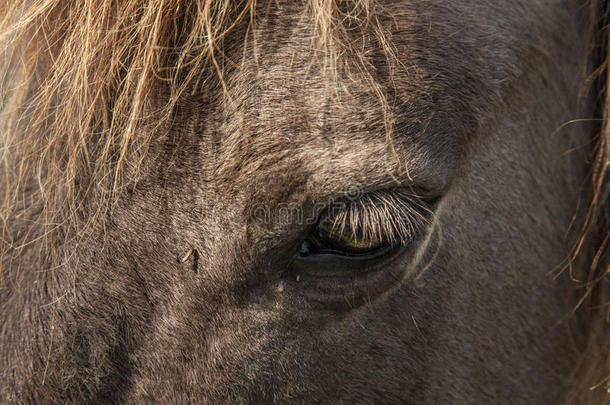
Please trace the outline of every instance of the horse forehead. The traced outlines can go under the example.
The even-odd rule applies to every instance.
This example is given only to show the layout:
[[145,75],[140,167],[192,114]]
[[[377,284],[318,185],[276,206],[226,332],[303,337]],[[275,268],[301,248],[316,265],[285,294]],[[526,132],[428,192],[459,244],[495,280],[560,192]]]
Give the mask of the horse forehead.
[[[216,163],[212,176],[214,182],[223,185],[223,189],[239,189],[241,193],[251,194],[264,199],[288,198],[287,192],[305,188],[331,193],[338,192],[348,184],[354,182],[360,183],[373,182],[395,171],[399,163],[391,154],[384,132],[355,133],[335,130],[328,132],[311,127],[311,123],[305,123],[289,114],[285,122],[270,120],[258,130],[246,127],[242,128],[238,136],[227,136],[216,156],[211,157]],[[323,111],[318,111],[314,114],[323,115]]]
[[[219,146],[210,158],[216,162],[213,176],[225,183],[239,183],[273,179],[277,184],[283,177],[287,182],[286,187],[312,173],[339,173],[348,177],[366,168],[380,167],[380,158],[385,159],[390,151],[380,102],[371,89],[361,84],[353,85],[350,93],[345,93],[340,101],[335,99],[328,89],[329,83],[327,78],[314,74],[287,72],[280,69],[272,69],[260,73],[244,72],[231,90],[239,96],[233,100],[238,106],[228,114],[231,118],[224,121],[218,132]],[[274,63],[282,63],[277,58]]]
[[[277,11],[273,25],[261,29],[261,43],[266,45],[250,51],[257,54],[226,78],[231,101],[219,116],[220,126],[217,130],[220,145],[208,157],[214,168],[210,174],[214,181],[239,187],[249,183],[273,181],[281,188],[287,188],[313,173],[321,173],[330,181],[353,176],[363,171],[376,178],[394,169],[394,164],[379,164],[392,159],[387,138],[384,116],[377,94],[368,81],[351,77],[338,77],[339,93],[325,72],[312,70],[316,56],[311,38],[312,23],[295,17],[303,10],[293,5]],[[505,15],[498,14],[501,7],[490,2],[476,3],[469,1],[459,4],[460,12],[469,11],[458,18],[451,10],[450,2],[440,1],[388,3],[392,10],[411,12],[395,14],[397,26],[388,23],[388,30],[394,30],[393,39],[401,53],[401,62],[394,85],[407,109],[401,111],[403,121],[420,121],[425,126],[428,113],[464,118],[465,111],[443,110],[442,102],[431,106],[433,87],[446,89],[437,98],[443,100],[454,100],[450,104],[471,106],[474,102],[468,98],[468,88],[501,82],[515,62],[501,52],[492,52],[488,49],[464,51],[464,60],[456,61],[449,57],[440,58],[459,45],[470,43],[464,37],[471,35],[484,36],[487,32],[496,30],[508,34],[498,46],[508,48],[509,43],[518,40],[513,33],[490,27],[489,21],[478,18],[484,16],[495,20],[514,19],[526,9],[539,10],[544,2],[520,3],[520,13],[511,8]],[[489,77],[476,57],[480,51],[488,58],[496,58],[502,68]],[[447,31],[460,28],[459,19],[466,19],[473,28],[447,40]],[[455,70],[471,74],[478,82],[469,77],[468,86],[450,69],[455,61]],[[417,141],[401,132],[399,140],[417,149]],[[425,151],[413,154],[408,159],[424,160]],[[426,25],[427,34],[411,41]],[[295,23],[285,30],[277,28],[289,22]],[[245,52],[237,45],[234,50],[236,55]],[[448,142],[439,136],[435,142],[439,144]],[[422,61],[434,59],[434,66]]]
[[242,83],[236,86],[243,95],[230,119],[224,121],[219,132],[219,146],[209,159],[214,160],[213,181],[245,190],[249,184],[270,184],[274,187],[257,187],[258,194],[266,190],[281,194],[300,185],[332,194],[355,184],[383,184],[389,182],[408,166],[411,175],[423,174],[423,169],[429,162],[428,151],[415,136],[405,133],[390,135],[380,99],[366,82],[346,84],[351,88],[340,95],[340,101],[328,89],[327,77],[312,75],[294,75],[271,71],[256,76],[255,80],[249,81],[246,74],[242,76]]

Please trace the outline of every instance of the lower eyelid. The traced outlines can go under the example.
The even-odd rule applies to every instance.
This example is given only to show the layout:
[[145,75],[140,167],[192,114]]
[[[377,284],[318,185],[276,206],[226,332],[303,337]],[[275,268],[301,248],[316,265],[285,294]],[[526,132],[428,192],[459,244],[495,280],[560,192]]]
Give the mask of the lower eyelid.
[[374,254],[358,256],[347,256],[329,253],[322,253],[299,257],[294,260],[291,267],[293,272],[326,277],[354,276],[358,274],[370,271],[379,265],[379,260],[390,256],[400,250],[400,246],[391,246],[389,245],[382,249],[378,249]]

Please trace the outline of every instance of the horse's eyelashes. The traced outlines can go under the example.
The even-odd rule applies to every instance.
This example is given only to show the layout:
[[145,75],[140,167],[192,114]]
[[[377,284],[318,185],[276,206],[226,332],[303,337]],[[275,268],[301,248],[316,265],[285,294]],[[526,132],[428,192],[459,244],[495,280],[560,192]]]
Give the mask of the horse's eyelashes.
[[356,200],[339,201],[331,205],[319,220],[307,241],[307,250],[301,249],[301,254],[310,254],[319,252],[350,256],[367,256],[381,250],[408,244],[429,221],[430,211],[426,203],[408,192],[401,190],[371,192],[362,196]]

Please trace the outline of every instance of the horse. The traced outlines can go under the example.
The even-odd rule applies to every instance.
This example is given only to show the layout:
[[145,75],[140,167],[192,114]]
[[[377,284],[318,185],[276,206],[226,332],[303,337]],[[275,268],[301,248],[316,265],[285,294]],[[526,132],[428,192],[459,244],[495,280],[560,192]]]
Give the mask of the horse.
[[608,1],[598,0],[463,0],[216,0],[27,0],[0,4],[0,138],[1,142],[0,395],[3,403],[507,403],[515,404],[602,403],[608,399],[609,336],[608,331],[608,165],[610,130],[608,122]]

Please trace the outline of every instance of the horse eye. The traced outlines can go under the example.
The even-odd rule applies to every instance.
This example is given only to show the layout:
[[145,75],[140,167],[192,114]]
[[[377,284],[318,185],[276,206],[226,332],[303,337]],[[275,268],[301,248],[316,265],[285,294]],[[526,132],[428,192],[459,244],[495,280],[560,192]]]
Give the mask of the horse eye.
[[412,189],[392,189],[371,192],[363,195],[356,201],[339,201],[329,206],[302,241],[296,255],[294,250],[283,274],[289,282],[288,287],[297,294],[302,294],[313,302],[330,305],[336,308],[351,308],[401,282],[406,273],[406,267],[399,265],[399,260],[418,245],[431,213],[431,204],[413,195]]
[[307,239],[302,242],[299,252],[303,256],[322,253],[346,256],[369,256],[388,249],[392,245],[387,238],[365,234],[362,226],[354,226],[347,224],[337,225],[332,217],[324,216],[317,224],[315,228]]

